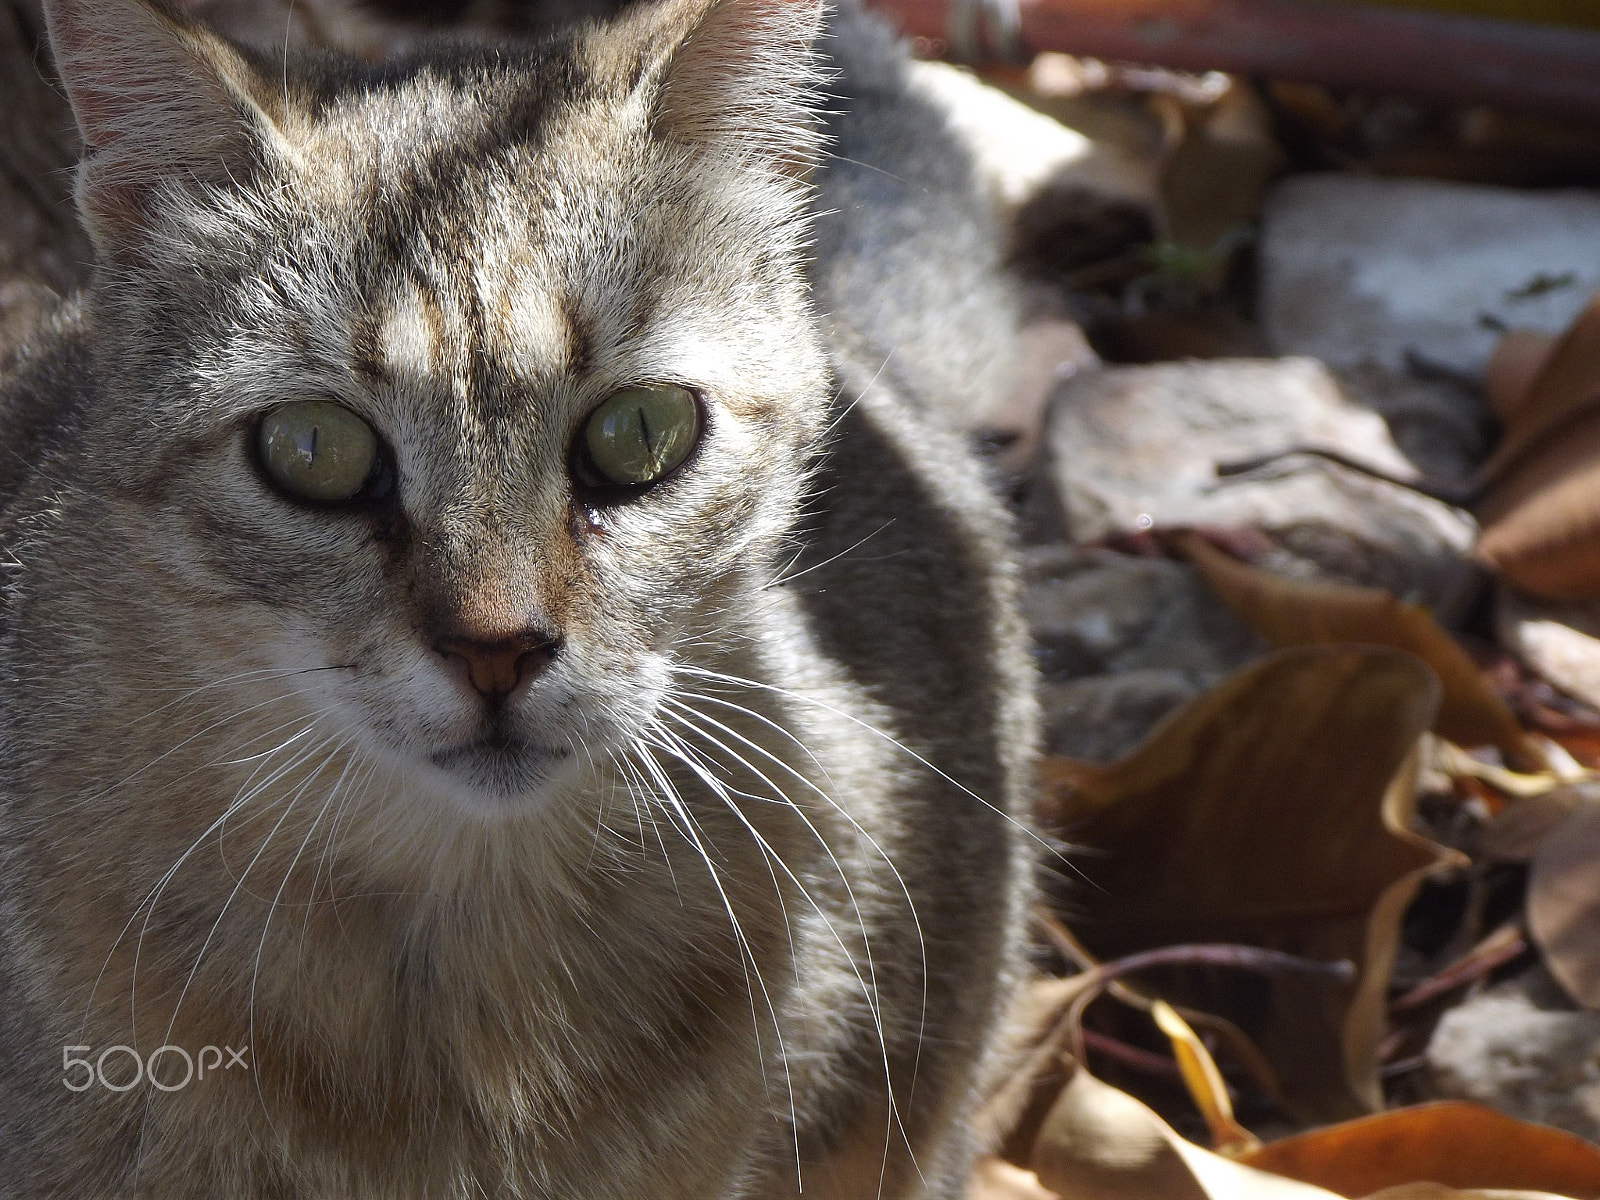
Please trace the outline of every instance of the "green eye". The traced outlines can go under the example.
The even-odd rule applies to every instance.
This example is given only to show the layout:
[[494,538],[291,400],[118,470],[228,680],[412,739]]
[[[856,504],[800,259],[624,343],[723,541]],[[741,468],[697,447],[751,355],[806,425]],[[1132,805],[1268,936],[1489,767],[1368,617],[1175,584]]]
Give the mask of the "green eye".
[[581,447],[584,464],[597,477],[593,482],[632,487],[653,484],[681,464],[692,450],[700,434],[700,410],[690,391],[673,385],[644,385],[624,388],[612,394],[591,413],[582,432]]
[[378,441],[370,426],[347,408],[327,401],[312,400],[287,403],[267,414],[259,425],[257,448],[261,464],[273,481],[293,496],[310,501],[328,503],[347,501],[359,494],[378,466]]

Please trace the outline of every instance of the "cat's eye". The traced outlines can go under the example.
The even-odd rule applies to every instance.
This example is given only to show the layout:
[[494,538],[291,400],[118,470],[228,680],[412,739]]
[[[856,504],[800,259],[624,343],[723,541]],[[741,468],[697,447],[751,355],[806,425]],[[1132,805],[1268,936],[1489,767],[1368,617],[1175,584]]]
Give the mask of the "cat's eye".
[[381,462],[378,440],[370,425],[346,407],[322,399],[290,402],[268,412],[259,424],[256,449],[263,469],[274,482],[293,497],[319,503],[337,503],[355,499],[376,475]]
[[693,449],[700,434],[701,418],[699,404],[691,392],[674,384],[628,386],[613,393],[590,414],[581,433],[577,465],[584,481],[599,486],[640,487],[655,483],[682,464]]

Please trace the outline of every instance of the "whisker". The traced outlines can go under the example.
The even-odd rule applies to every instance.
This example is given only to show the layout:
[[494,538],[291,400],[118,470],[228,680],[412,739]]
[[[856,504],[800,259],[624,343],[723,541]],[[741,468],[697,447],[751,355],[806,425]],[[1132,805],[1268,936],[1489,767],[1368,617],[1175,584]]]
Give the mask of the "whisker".
[[[701,838],[697,824],[665,770],[643,742],[635,737],[631,745],[640,755],[642,765],[662,789],[655,797],[665,802],[663,810],[672,824],[697,852],[706,866],[709,877],[720,898],[740,950],[740,964],[749,998],[759,1066],[764,1082],[766,1078],[765,1055],[762,1051],[759,1015],[756,1006],[756,987],[760,989],[773,1023],[780,1061],[793,1106],[793,1081],[777,1009],[760,969],[760,965],[723,883],[714,861]],[[750,984],[752,972],[756,983]],[[682,823],[674,819],[674,812]]]

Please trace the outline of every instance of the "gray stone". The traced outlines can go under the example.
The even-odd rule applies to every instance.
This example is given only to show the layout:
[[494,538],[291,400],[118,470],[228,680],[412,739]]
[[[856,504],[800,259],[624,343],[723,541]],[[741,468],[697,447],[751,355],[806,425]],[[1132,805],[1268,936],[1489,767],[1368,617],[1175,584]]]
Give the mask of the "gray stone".
[[1083,372],[1062,382],[1047,416],[1041,471],[1029,501],[1032,532],[1083,543],[1156,526],[1246,527],[1263,530],[1282,552],[1270,567],[1281,572],[1386,587],[1404,599],[1428,605],[1449,619],[1477,586],[1477,575],[1461,558],[1475,538],[1476,526],[1467,514],[1416,492],[1311,456],[1295,455],[1243,475],[1217,477],[1216,465],[1306,445],[1331,448],[1401,477],[1412,471],[1380,416],[1348,398],[1328,369],[1311,359],[1190,362]]
[[1165,716],[1206,689],[1191,673],[1177,670],[1147,669],[1115,674],[1091,676],[1063,683],[1045,683],[1040,686],[1045,750],[1051,753],[1096,763],[1111,763],[1134,751]]
[[1191,567],[1174,561],[1056,545],[1030,548],[1025,555],[1024,611],[1030,622],[1041,671],[1046,747],[1053,753],[1099,762],[1114,760],[1135,748],[1162,717],[1266,650],[1265,643],[1221,604]]
[[1517,1118],[1554,1126],[1594,1141],[1600,1141],[1600,1013],[1573,1010],[1569,1001],[1541,967],[1489,989],[1451,1009],[1440,1019],[1426,1051],[1432,1091],[1439,1097],[1475,1101]]
[[1332,370],[1346,398],[1381,415],[1398,449],[1421,474],[1441,481],[1467,482],[1492,448],[1494,424],[1480,393],[1457,382],[1441,379],[1422,379],[1370,363]]
[[1495,322],[1555,332],[1566,327],[1600,284],[1600,195],[1585,190],[1536,192],[1464,184],[1333,174],[1295,176],[1276,187],[1265,207],[1260,245],[1262,322],[1270,344],[1277,353],[1311,355],[1337,367],[1372,362],[1397,371],[1404,369],[1408,351],[1472,377],[1480,374],[1497,339]]

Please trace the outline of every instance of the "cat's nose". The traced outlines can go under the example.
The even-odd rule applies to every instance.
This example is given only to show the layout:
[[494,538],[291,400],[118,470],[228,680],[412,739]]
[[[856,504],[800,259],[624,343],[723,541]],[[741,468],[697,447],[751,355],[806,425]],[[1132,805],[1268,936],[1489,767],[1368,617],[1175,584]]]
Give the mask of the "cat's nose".
[[524,683],[542,673],[555,658],[561,647],[561,637],[532,629],[516,634],[494,639],[465,636],[441,636],[434,648],[448,659],[456,659],[465,664],[468,680],[477,691],[492,703],[502,702]]

